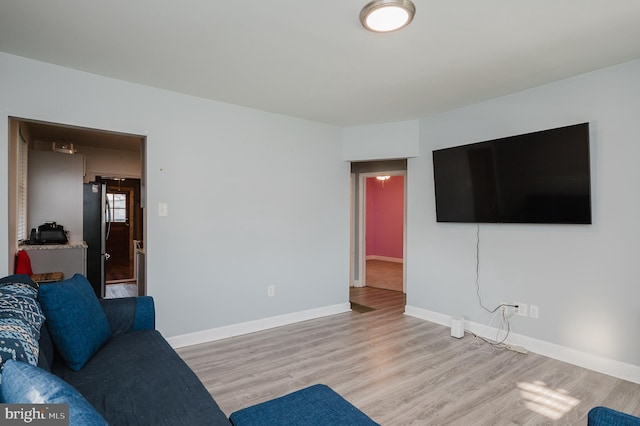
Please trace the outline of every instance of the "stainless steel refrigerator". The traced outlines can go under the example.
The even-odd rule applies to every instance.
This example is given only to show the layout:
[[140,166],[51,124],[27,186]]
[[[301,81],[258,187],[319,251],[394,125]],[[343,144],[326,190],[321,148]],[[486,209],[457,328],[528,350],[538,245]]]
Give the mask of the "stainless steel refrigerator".
[[106,251],[106,244],[109,237],[110,225],[110,212],[109,205],[106,193],[106,184],[97,182],[84,183],[83,194],[83,238],[87,245],[87,258],[86,275],[96,294],[99,298],[103,298],[105,294],[106,265],[109,255]]

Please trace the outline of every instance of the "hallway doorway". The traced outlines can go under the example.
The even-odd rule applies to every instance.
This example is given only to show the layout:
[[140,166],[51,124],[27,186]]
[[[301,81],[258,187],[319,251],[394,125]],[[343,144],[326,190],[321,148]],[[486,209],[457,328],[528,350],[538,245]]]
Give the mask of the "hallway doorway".
[[361,243],[363,247],[364,259],[364,286],[404,292],[404,220],[405,216],[404,201],[405,178],[404,173],[389,171],[383,171],[371,176],[365,174],[361,177],[364,181],[363,190],[363,208],[362,217],[364,221],[364,239]]
[[406,291],[406,279],[405,257],[406,250],[405,225],[406,211],[405,207],[406,177],[406,160],[394,160],[358,163],[352,163],[351,188],[351,208],[350,287],[355,288],[363,287],[394,292],[404,295]]

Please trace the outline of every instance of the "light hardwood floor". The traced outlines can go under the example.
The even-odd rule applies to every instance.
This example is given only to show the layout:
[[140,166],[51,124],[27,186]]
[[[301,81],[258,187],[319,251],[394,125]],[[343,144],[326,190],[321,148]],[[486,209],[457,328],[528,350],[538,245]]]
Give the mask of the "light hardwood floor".
[[107,284],[105,287],[105,298],[115,298],[130,297],[137,296],[137,285],[134,283],[120,283],[118,284]]
[[585,425],[588,409],[602,404],[640,416],[640,385],[628,382],[531,353],[524,355],[509,351],[492,351],[485,345],[478,346],[472,336],[456,339],[451,337],[449,328],[404,315],[395,302],[384,302],[381,294],[367,295],[365,289],[358,295],[360,302],[370,296],[378,301],[378,309],[365,313],[351,312],[303,322],[257,333],[179,349],[179,353],[194,370],[227,415],[239,409],[274,398],[316,383],[327,384],[381,425]]
[[370,287],[353,288],[353,286],[350,290],[350,302],[372,308],[378,311],[387,310],[403,313],[406,302],[406,298],[405,294],[399,291],[395,291]]
[[371,287],[399,291],[403,291],[403,264],[401,263],[372,259],[368,259],[366,262],[366,283],[367,287]]

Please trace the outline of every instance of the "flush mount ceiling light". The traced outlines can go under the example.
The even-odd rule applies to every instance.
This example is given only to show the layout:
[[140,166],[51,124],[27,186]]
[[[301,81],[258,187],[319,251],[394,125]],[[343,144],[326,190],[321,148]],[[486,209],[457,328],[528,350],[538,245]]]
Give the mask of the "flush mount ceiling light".
[[373,0],[362,8],[360,15],[360,20],[362,24],[367,30],[375,32],[389,32],[398,30],[408,25],[412,20],[415,14],[415,5],[409,0]]

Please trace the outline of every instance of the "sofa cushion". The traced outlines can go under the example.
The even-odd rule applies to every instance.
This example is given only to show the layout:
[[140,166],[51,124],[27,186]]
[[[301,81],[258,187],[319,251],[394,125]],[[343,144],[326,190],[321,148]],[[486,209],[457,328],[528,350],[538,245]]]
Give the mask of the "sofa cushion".
[[39,300],[47,320],[47,325],[54,344],[69,367],[74,370],[80,370],[95,353],[101,347],[111,338],[111,331],[110,326],[91,285],[84,276],[77,274],[71,278],[63,281],[41,285],[40,290]]
[[304,425],[309,426],[341,425],[360,426],[374,426],[379,425],[326,385],[318,384],[297,391],[281,397],[237,411],[231,414],[230,419],[234,426],[269,426],[273,425],[286,426]]
[[73,371],[61,362],[55,361],[51,371],[75,387],[104,417],[110,424],[117,425],[133,424],[148,425],[230,425],[229,421],[199,379],[167,342],[157,330],[142,330],[131,332],[114,337],[93,356],[81,371]]
[[145,329],[155,329],[155,306],[152,296],[136,296],[130,297],[102,299],[100,301],[101,306],[109,322],[113,337],[133,331]]
[[0,371],[7,360],[14,359],[34,365],[38,365],[40,329],[44,321],[44,316],[36,299],[38,294],[37,285],[26,276],[22,275],[16,275],[0,279]]
[[606,407],[599,406],[591,409],[588,413],[588,419],[587,426],[640,426],[640,418]]
[[8,360],[3,371],[3,378],[0,388],[3,403],[28,404],[58,404],[62,403],[69,404],[69,424],[87,426],[108,425],[104,419],[74,388],[59,378],[39,368],[23,362]]

